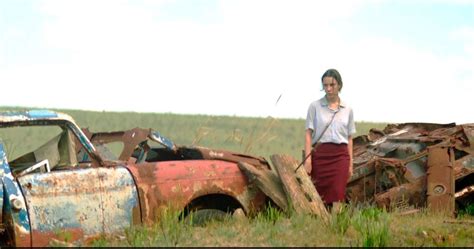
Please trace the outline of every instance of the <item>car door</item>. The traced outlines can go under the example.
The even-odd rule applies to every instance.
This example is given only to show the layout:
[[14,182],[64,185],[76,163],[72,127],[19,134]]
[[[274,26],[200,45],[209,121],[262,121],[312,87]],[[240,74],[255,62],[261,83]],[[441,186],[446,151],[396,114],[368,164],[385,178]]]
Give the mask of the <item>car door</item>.
[[122,231],[126,228],[130,228],[134,224],[141,224],[141,216],[138,198],[138,192],[133,178],[128,169],[122,166],[113,166],[109,167],[98,168],[98,175],[102,194],[102,205],[104,216],[104,233],[113,233],[118,231]]
[[41,246],[48,245],[51,238],[68,241],[72,241],[87,235],[101,234],[104,230],[104,219],[99,180],[98,175],[99,168],[78,168],[76,169],[67,169],[41,173],[32,173],[22,176],[17,179],[21,187],[26,203],[30,220],[32,239],[32,246]]

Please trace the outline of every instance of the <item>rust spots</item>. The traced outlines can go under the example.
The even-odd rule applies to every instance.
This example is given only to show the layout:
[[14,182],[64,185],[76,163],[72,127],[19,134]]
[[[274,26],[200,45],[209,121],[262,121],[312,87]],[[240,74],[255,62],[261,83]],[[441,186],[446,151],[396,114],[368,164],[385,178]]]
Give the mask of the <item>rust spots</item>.
[[147,163],[149,164],[141,164],[138,168],[135,164],[128,168],[132,168],[137,170],[135,171],[139,174],[135,177],[138,177],[139,178],[141,182],[148,182],[146,181],[154,182],[155,171],[159,170],[157,169],[159,168],[154,165],[156,164]]
[[146,224],[150,225],[157,220],[158,220],[159,214],[158,210],[160,206],[162,206],[163,202],[163,198],[156,184],[150,183],[145,183],[141,184],[138,180],[138,185],[140,200],[142,211],[142,221]]
[[[69,228],[55,231],[51,231],[45,232],[37,230],[32,230],[33,242],[32,247],[45,247],[52,246],[51,242],[54,241],[64,242],[69,243],[67,242],[76,241],[86,237],[82,229],[78,228]],[[94,236],[99,236],[100,234],[98,233]],[[93,236],[92,234],[87,236]]]
[[426,189],[424,181],[420,180],[419,182],[406,184],[397,187],[391,188],[387,191],[381,194],[375,196],[375,202],[377,206],[386,208],[388,210],[398,209],[402,209],[406,208],[411,205],[416,207],[420,207],[424,206],[426,199],[425,193]]
[[25,229],[17,224],[14,224],[14,242],[16,247],[30,247],[31,243],[31,235],[30,231],[25,231]]

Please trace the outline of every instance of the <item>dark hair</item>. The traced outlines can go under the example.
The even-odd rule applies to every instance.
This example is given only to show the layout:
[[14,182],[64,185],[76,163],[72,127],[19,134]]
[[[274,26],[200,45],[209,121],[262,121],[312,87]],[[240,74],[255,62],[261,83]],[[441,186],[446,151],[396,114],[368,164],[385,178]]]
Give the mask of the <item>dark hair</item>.
[[322,75],[321,79],[321,83],[325,77],[331,77],[337,81],[337,82],[340,86],[339,91],[341,91],[343,86],[343,83],[342,78],[339,72],[335,69],[329,69]]

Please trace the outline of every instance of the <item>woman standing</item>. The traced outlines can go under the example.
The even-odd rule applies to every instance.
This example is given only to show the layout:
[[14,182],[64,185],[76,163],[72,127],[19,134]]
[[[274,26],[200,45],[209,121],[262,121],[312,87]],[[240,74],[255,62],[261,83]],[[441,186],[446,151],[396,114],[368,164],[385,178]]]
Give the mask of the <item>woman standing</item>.
[[345,191],[347,182],[352,173],[353,167],[352,136],[356,132],[352,109],[340,99],[339,94],[343,85],[342,79],[338,71],[334,69],[329,69],[323,75],[321,79],[323,88],[326,93],[324,97],[311,103],[308,109],[306,122],[305,145],[305,153],[311,153],[311,156],[308,155],[305,165],[306,171],[310,174],[318,192],[326,205],[333,208],[333,210],[339,210],[341,202],[345,201]]

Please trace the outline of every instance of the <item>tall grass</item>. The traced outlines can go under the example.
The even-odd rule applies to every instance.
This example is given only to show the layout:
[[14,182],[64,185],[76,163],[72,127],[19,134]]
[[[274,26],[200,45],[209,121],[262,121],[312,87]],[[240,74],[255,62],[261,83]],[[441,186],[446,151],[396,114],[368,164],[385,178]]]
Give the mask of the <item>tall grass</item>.
[[332,212],[330,222],[328,226],[329,229],[344,237],[350,228],[358,234],[355,244],[350,244],[353,245],[367,247],[382,247],[387,246],[389,239],[389,216],[385,211],[372,206],[361,208],[357,208],[351,205],[343,205],[339,212]]
[[279,220],[282,218],[288,217],[288,215],[286,214],[280,209],[270,205],[267,205],[263,210],[256,215],[255,219],[264,222],[272,223],[274,224]]
[[388,245],[389,239],[389,217],[387,213],[383,210],[378,209],[373,207],[369,207],[358,212],[353,216],[353,220],[352,222],[355,229],[360,235],[361,243],[360,245],[364,247],[384,247]]
[[459,216],[474,216],[474,203],[471,204],[467,206],[463,209],[459,210]]
[[348,205],[340,212],[331,214],[332,223],[326,223],[312,215],[295,214],[289,215],[271,207],[253,217],[246,219],[240,219],[232,218],[208,223],[204,226],[195,226],[177,219],[177,213],[170,212],[154,226],[148,227],[137,227],[129,229],[123,236],[111,236],[106,239],[101,238],[84,245],[105,246],[268,246],[355,246],[359,247],[392,246],[474,246],[474,226],[467,224],[448,224],[444,222],[445,217],[422,212],[408,216],[401,216],[396,213],[389,213],[371,206],[359,207]]
[[350,206],[346,205],[342,205],[340,212],[333,212],[331,215],[329,224],[329,228],[335,232],[343,236],[351,225],[351,218],[354,212],[353,208]]
[[[175,210],[171,208],[162,209],[162,213],[159,220],[151,226],[142,226],[126,229],[123,237],[119,240],[112,238],[107,239],[116,243],[115,245],[124,245],[136,247],[164,246],[171,247],[180,246],[189,234],[193,226],[184,219],[180,219],[181,212]],[[95,246],[99,245],[104,246],[109,246],[110,242],[104,244],[104,240],[99,239],[90,243]]]

